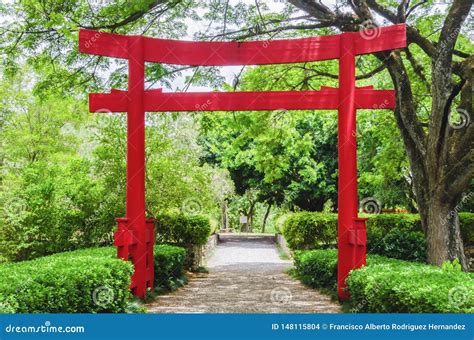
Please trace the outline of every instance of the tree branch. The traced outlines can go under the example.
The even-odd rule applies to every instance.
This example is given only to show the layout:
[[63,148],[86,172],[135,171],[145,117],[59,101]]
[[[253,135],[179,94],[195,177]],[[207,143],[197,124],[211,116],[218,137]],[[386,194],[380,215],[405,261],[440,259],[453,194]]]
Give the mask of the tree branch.
[[140,19],[150,11],[159,5],[169,3],[170,7],[175,3],[181,2],[178,0],[171,1],[167,0],[156,0],[151,3],[146,9],[137,11],[131,14],[124,19],[116,23],[112,24],[103,25],[95,26],[88,26],[82,25],[78,27],[89,29],[108,29],[113,30],[124,26],[128,24],[136,21]]
[[455,0],[446,17],[443,25],[438,43],[437,50],[433,59],[432,78],[432,113],[429,128],[430,131],[428,144],[432,149],[429,153],[429,165],[438,167],[441,172],[447,171],[444,167],[438,165],[447,163],[450,146],[448,142],[449,126],[448,122],[452,103],[457,93],[453,88],[452,77],[452,59],[454,47],[462,25],[464,20],[472,5],[471,0]]

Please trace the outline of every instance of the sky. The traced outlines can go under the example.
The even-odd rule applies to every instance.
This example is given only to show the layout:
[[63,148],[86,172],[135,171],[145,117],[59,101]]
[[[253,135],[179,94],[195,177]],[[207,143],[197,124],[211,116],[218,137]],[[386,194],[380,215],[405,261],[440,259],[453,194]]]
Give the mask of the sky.
[[[183,40],[193,40],[193,36],[197,33],[205,32],[209,23],[204,21],[196,22],[190,18],[185,20],[187,27],[187,35],[183,37]],[[230,84],[232,84],[234,79],[238,75],[242,68],[242,66],[222,66],[220,69],[220,74],[225,77],[225,81]],[[164,92],[175,91],[178,89],[182,89],[185,85],[185,80],[187,76],[191,76],[193,74],[193,70],[185,70],[180,77],[172,81],[172,90],[167,90],[163,89]],[[259,0],[259,3],[266,3],[272,12],[278,12],[284,8],[284,3],[281,1],[273,1],[275,0],[265,1]],[[206,86],[200,86],[190,85],[187,92],[205,92],[214,90],[210,87]],[[239,3],[254,4],[256,0],[229,0],[229,5],[232,6]],[[329,0],[327,4],[335,2],[333,0]],[[202,10],[200,14],[204,14]]]

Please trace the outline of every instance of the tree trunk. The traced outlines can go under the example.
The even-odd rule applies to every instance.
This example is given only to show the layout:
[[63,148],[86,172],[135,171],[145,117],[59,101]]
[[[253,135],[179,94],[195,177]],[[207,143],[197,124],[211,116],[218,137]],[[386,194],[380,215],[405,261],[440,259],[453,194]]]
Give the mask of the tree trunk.
[[261,232],[264,233],[265,233],[265,229],[267,221],[271,208],[271,203],[269,203],[267,207],[266,213],[265,213],[262,225],[262,228]]
[[[443,198],[442,194],[434,194],[430,203],[426,218],[427,224],[426,228],[427,244],[427,259],[429,263],[440,266],[447,260],[458,259],[464,271],[468,267],[460,231],[459,219],[456,205]],[[419,212],[426,215],[426,212]]]
[[223,200],[225,201],[221,204],[221,230],[226,231],[228,231],[229,228],[228,213],[227,201]]
[[250,212],[249,213],[247,216],[246,232],[252,232],[252,227],[253,229],[252,224],[253,214],[254,213]]
[[253,232],[253,218],[254,210],[256,202],[251,202],[251,204],[248,213],[248,217],[247,215],[248,221],[247,226],[248,232]]

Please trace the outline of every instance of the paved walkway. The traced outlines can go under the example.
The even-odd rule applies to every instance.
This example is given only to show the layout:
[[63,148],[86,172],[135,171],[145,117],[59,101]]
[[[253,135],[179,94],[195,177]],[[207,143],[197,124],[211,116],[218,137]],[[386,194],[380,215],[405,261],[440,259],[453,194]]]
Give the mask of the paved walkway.
[[216,248],[213,255],[208,262],[209,274],[192,274],[187,285],[170,294],[160,296],[148,306],[149,313],[336,313],[341,311],[340,306],[325,295],[306,287],[286,274],[285,270],[291,267],[291,261],[281,259],[274,244],[267,239],[229,238],[220,243]]

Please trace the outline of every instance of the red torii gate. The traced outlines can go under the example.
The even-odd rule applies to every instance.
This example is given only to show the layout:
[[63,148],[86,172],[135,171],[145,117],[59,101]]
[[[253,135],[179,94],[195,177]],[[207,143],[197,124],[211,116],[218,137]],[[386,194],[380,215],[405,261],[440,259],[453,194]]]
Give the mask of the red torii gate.
[[[146,220],[145,211],[145,111],[163,112],[178,111],[242,111],[288,109],[338,109],[338,161],[339,167],[338,194],[338,296],[343,299],[350,296],[345,290],[345,280],[350,270],[366,264],[366,238],[365,219],[358,217],[356,127],[356,109],[393,109],[395,105],[395,90],[374,90],[371,86],[360,88],[355,87],[355,56],[404,47],[406,46],[406,26],[402,24],[359,32],[349,32],[336,35],[286,40],[239,42],[201,42],[168,40],[137,36],[126,36],[90,30],[79,30],[79,50],[84,53],[127,59],[129,64],[129,82],[128,91],[114,90],[108,94],[90,94],[90,111],[127,112],[127,175],[126,218],[118,219],[118,230],[115,235],[115,243],[118,248],[118,257],[128,261],[130,255],[135,268],[131,287],[135,296],[144,297],[147,287],[153,286],[153,220]],[[339,58],[339,88],[322,87],[320,91],[292,91],[181,93],[163,93],[160,89],[144,91],[144,68],[145,62],[200,66],[278,64],[318,61]]]

